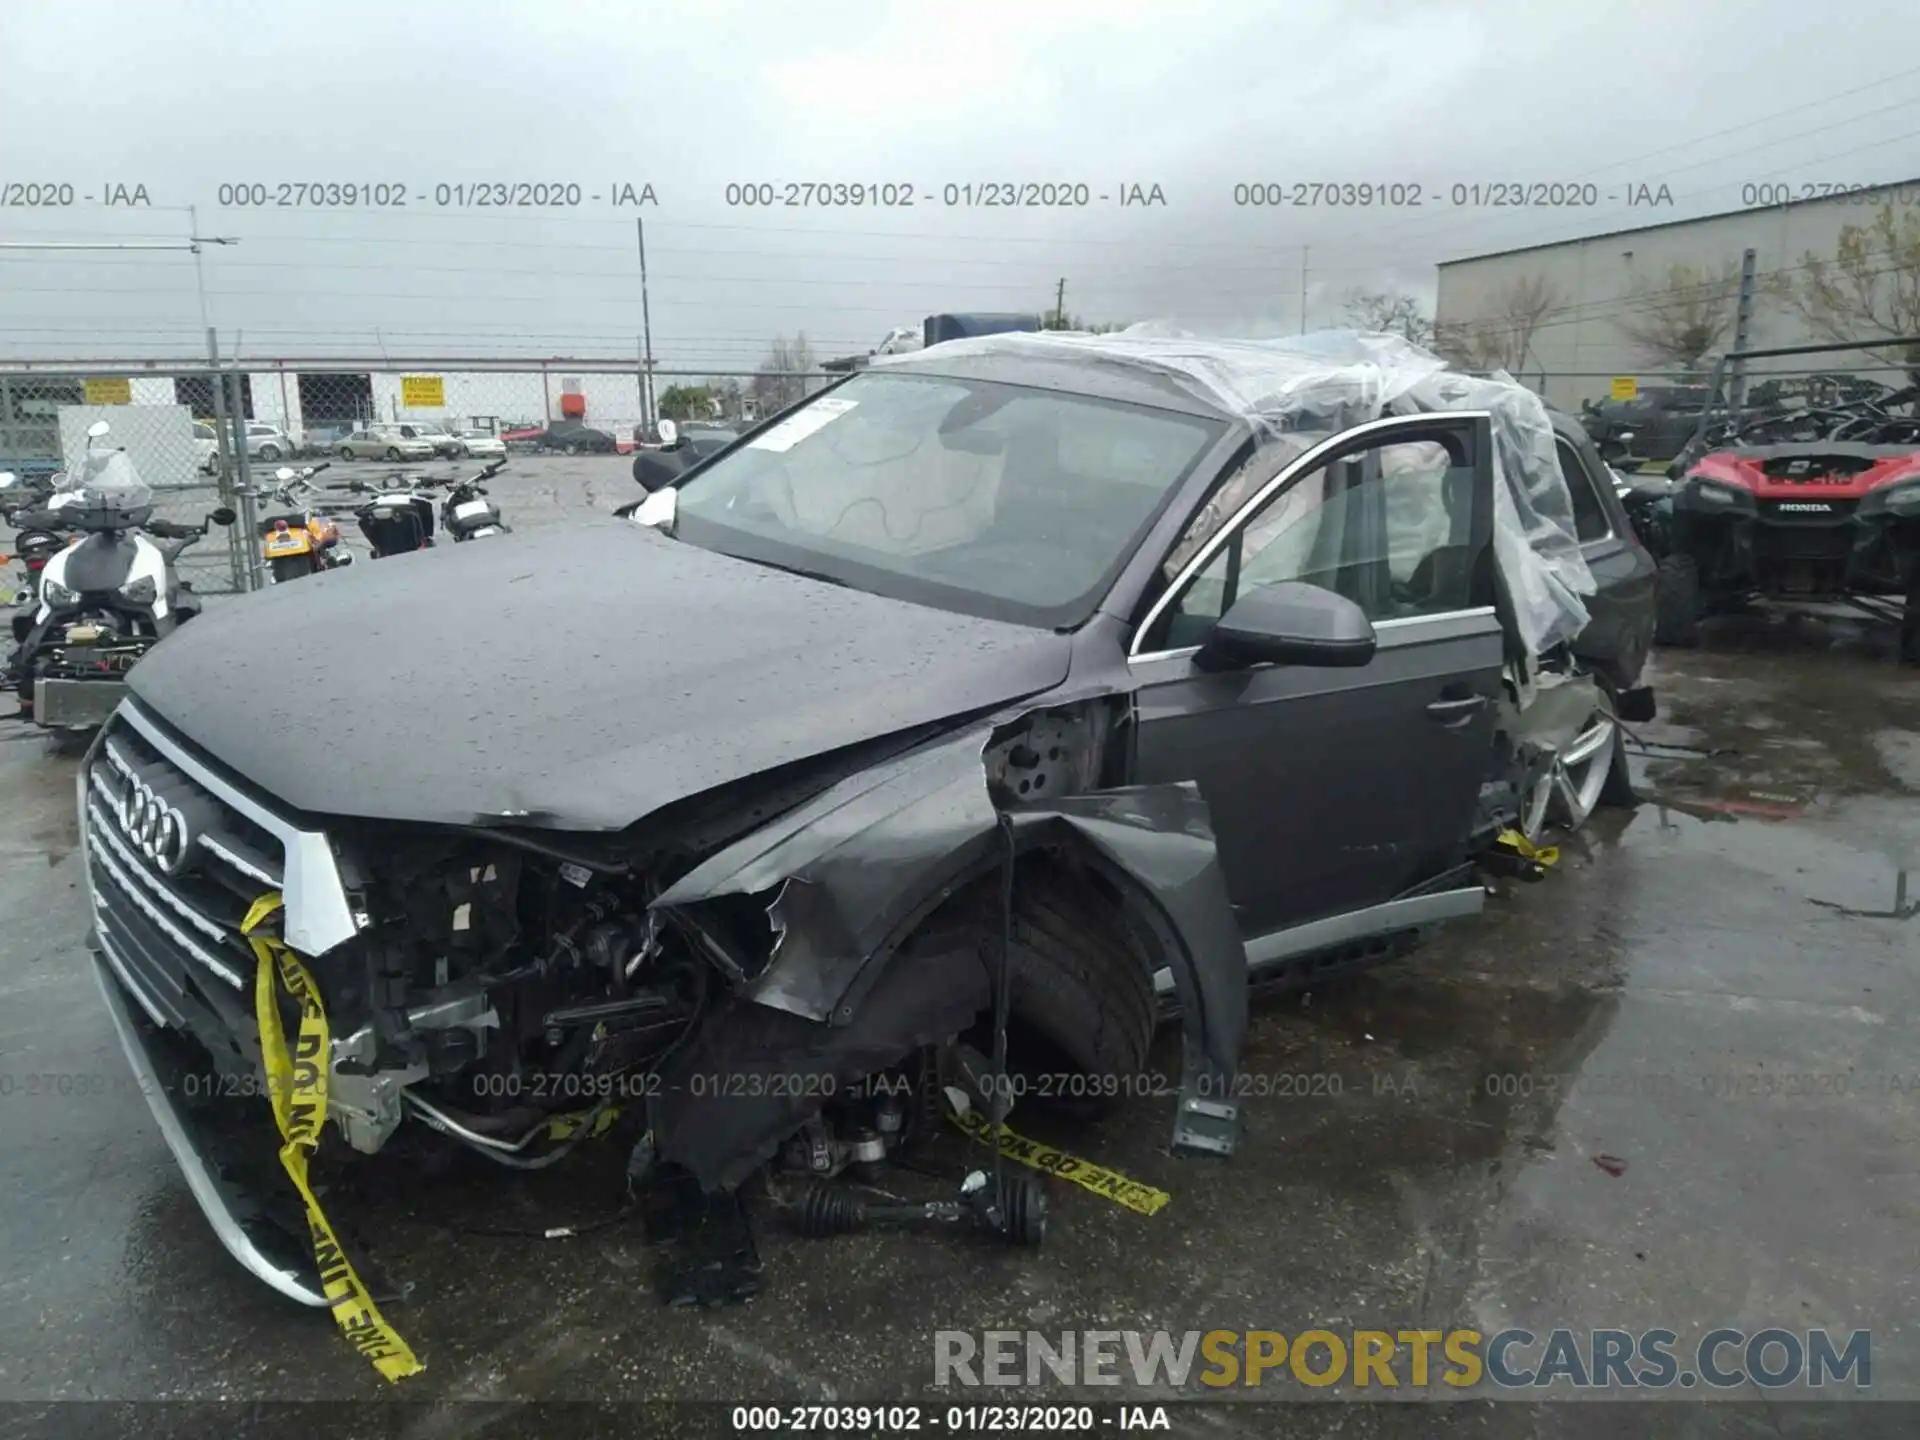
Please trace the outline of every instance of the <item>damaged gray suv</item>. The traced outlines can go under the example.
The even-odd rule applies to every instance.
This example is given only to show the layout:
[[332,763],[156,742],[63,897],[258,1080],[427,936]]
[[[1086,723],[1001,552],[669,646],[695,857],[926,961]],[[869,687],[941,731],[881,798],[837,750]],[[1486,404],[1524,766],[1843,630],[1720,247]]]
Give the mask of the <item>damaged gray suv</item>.
[[[1497,835],[1579,825],[1598,804],[1628,799],[1619,721],[1645,714],[1652,572],[1581,430],[1504,377],[1473,379],[1388,336],[1342,334],[1266,344],[1022,334],[958,341],[873,366],[775,418],[644,500],[637,512],[359,567],[219,606],[145,659],[80,772],[98,978],[162,1128],[224,1244],[285,1294],[324,1304],[308,1254],[261,1219],[174,1077],[196,1070],[253,1086],[262,1072],[259,916],[306,969],[325,1008],[328,1142],[372,1153],[410,1124],[514,1165],[553,1155],[555,1114],[641,1113],[647,1157],[722,1191],[794,1149],[828,1157],[909,1132],[924,1114],[873,1114],[876,1074],[925,1081],[1006,987],[1009,1027],[1050,1065],[1121,1078],[1140,1073],[1157,1023],[1176,1017],[1184,1035],[1174,1148],[1224,1154],[1236,1138],[1233,1079],[1251,972],[1350,960],[1483,904],[1473,860]],[[252,683],[258,656],[325,654],[300,685]]]

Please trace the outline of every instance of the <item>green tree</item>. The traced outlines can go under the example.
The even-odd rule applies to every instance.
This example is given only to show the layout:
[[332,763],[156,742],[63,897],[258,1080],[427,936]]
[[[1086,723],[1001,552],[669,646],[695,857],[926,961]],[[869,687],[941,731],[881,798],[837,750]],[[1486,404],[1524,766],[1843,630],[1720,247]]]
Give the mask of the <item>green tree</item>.
[[710,386],[689,386],[676,384],[667,388],[658,398],[659,417],[682,422],[693,419],[704,419],[713,415],[716,399]]

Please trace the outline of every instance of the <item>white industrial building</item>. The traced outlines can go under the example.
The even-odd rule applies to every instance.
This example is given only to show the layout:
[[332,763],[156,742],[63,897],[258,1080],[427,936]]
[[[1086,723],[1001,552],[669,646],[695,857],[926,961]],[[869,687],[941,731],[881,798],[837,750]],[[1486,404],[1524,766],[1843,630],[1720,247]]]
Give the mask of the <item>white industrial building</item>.
[[[1517,289],[1551,296],[1551,304],[1533,329],[1516,375],[1570,409],[1584,399],[1605,397],[1612,376],[1655,377],[1672,366],[1652,359],[1620,329],[1621,316],[1646,312],[1648,293],[1657,293],[1677,265],[1716,279],[1723,266],[1739,267],[1746,248],[1753,248],[1760,285],[1749,330],[1749,349],[1824,342],[1832,337],[1812,332],[1797,314],[1767,293],[1766,277],[1797,272],[1808,254],[1831,259],[1846,226],[1871,226],[1881,205],[1893,204],[1897,218],[1911,215],[1920,204],[1920,179],[1887,183],[1872,191],[1795,201],[1463,258],[1439,265],[1435,324],[1442,332],[1499,322],[1509,312]],[[1856,354],[1755,363],[1754,374],[1771,369],[1860,369],[1872,361]],[[1900,384],[1898,371],[1877,376]],[[1732,344],[1731,324],[1723,348]]]

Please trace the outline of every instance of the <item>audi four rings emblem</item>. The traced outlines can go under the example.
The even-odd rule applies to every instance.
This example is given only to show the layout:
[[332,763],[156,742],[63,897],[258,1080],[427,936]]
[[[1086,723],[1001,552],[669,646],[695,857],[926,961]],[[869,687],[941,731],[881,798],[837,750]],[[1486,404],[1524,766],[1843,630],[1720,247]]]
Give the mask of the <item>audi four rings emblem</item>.
[[118,809],[118,817],[127,835],[144,855],[168,874],[178,874],[185,868],[191,856],[195,837],[187,815],[138,775],[128,775]]

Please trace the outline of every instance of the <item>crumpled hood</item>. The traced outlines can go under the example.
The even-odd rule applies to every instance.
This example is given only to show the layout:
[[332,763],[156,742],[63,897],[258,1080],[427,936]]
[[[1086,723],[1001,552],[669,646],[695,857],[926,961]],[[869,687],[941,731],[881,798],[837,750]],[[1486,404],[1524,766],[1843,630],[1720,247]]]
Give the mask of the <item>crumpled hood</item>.
[[628,521],[608,520],[551,527],[366,563],[211,605],[134,667],[129,684],[142,704],[222,763],[291,806],[314,813],[446,823],[495,822],[585,831],[621,829],[671,802],[792,761],[1037,693],[1065,679],[1071,642],[1063,635],[923,607],[814,581],[676,542]]

